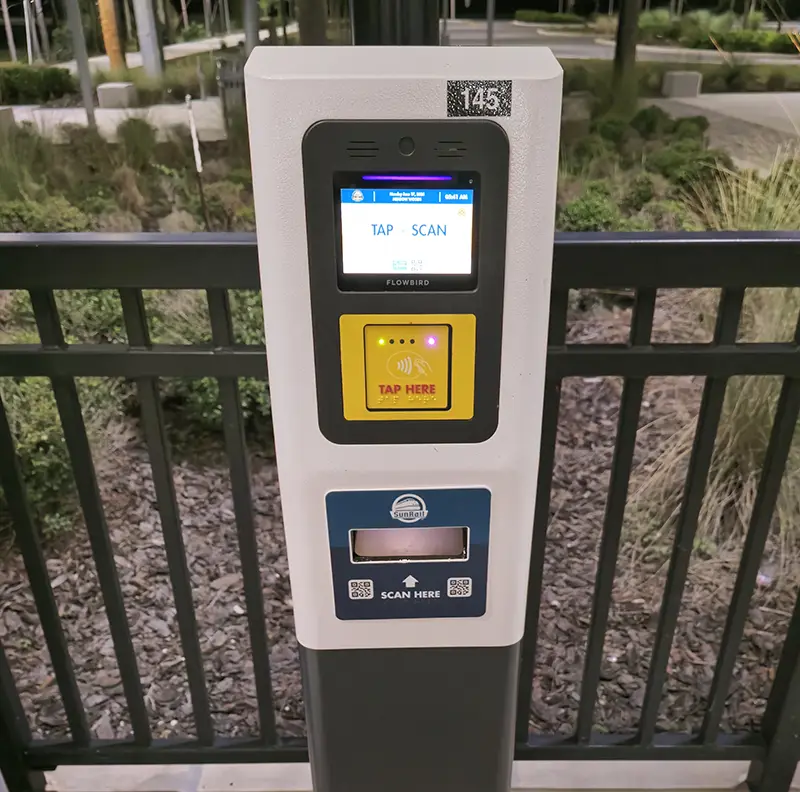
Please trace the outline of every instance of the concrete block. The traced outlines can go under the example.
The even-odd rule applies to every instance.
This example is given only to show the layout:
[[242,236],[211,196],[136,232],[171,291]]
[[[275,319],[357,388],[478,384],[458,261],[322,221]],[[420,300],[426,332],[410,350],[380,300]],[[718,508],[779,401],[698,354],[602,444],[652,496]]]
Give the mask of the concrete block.
[[97,87],[98,106],[103,109],[138,107],[138,96],[136,88],[134,84],[130,82],[109,82]]
[[689,98],[696,97],[700,94],[702,85],[702,75],[700,72],[688,71],[669,71],[664,74],[662,85],[662,96],[672,98]]
[[561,132],[561,139],[565,142],[573,142],[581,139],[589,134],[591,122],[591,103],[587,96],[577,94],[564,97],[562,107]]
[[12,107],[4,107],[0,106],[0,131],[4,131],[9,129],[15,125],[15,119]]

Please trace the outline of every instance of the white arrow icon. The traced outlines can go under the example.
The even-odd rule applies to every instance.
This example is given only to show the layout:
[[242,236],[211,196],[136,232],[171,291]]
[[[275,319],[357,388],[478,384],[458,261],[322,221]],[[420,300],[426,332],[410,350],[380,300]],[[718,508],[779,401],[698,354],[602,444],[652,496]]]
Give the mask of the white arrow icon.
[[415,588],[418,582],[419,582],[416,578],[410,575],[402,581],[406,588]]

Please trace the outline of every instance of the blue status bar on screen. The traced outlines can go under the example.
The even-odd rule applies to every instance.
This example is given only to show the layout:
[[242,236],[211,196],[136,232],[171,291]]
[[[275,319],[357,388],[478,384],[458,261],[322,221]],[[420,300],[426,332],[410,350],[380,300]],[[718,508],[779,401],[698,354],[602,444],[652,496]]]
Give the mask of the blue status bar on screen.
[[473,204],[473,189],[456,190],[422,189],[357,189],[341,189],[341,203],[386,204],[415,204],[419,203],[434,204]]

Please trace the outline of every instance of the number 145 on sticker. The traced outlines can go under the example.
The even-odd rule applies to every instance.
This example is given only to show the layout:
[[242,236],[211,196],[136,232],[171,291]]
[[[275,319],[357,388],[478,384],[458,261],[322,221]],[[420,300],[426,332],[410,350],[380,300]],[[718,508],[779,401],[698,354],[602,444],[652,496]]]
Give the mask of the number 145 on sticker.
[[481,116],[510,116],[512,100],[512,80],[466,80],[464,81],[448,81],[447,88],[447,113],[448,117]]

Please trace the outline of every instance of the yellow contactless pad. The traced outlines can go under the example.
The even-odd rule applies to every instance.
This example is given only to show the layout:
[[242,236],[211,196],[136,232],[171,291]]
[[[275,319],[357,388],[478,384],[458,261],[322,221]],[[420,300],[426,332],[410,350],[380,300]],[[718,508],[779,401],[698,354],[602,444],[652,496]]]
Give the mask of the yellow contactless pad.
[[472,314],[345,314],[340,317],[340,341],[343,414],[347,421],[470,420],[474,414],[476,331],[476,317]]
[[447,325],[368,325],[364,330],[366,385],[366,403],[369,410],[446,410],[449,405],[450,341],[451,327]]

